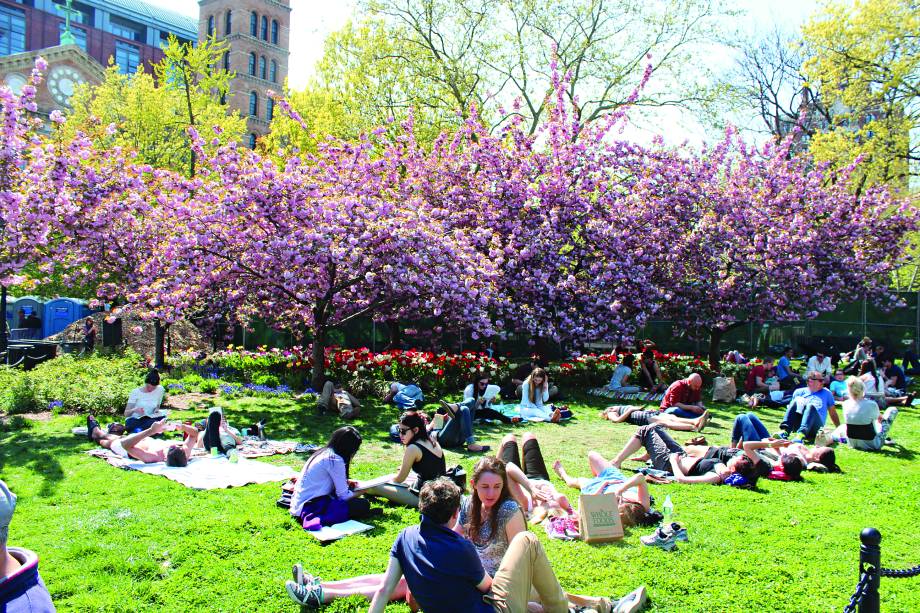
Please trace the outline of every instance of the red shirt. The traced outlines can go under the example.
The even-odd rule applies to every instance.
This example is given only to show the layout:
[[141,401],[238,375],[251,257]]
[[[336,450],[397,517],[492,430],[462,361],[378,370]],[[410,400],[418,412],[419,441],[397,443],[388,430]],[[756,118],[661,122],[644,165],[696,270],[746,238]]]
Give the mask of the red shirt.
[[745,390],[749,393],[755,391],[756,379],[759,376],[762,382],[764,382],[768,376],[766,368],[762,365],[757,365],[752,367],[745,381]]
[[701,389],[694,390],[686,380],[682,379],[671,384],[667,390],[660,404],[660,409],[665,409],[676,406],[678,403],[685,404],[695,404],[699,402],[701,398]]

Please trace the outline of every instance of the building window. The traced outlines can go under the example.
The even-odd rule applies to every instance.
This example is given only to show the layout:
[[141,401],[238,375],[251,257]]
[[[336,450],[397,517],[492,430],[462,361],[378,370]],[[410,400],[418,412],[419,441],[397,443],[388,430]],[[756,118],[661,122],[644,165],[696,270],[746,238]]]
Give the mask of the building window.
[[225,35],[230,35],[232,27],[232,11],[228,10],[225,16]]
[[272,98],[268,98],[266,105],[266,121],[272,121],[273,117],[274,101]]
[[274,83],[277,83],[277,64],[275,60],[271,60],[270,65],[270,71],[269,80]]
[[[119,17],[115,15],[111,15],[109,21],[109,31],[113,34],[120,37],[140,42],[145,40],[146,28],[141,24]],[[209,23],[212,30],[213,28],[213,23]]]
[[248,71],[250,75],[255,76],[256,72],[256,56],[254,52],[250,52],[249,57],[248,67]]
[[207,36],[210,37],[214,35],[215,25],[215,20],[213,15],[208,17],[207,26]]
[[253,91],[250,93],[249,110],[249,115],[253,117],[258,117],[258,96],[257,92]]
[[263,55],[259,59],[259,75],[262,80],[266,79],[266,59]]
[[272,20],[271,25],[271,43],[277,45],[278,43],[278,24],[277,20]]
[[19,10],[0,5],[0,55],[8,55],[25,51],[25,38],[26,22],[24,12]]
[[250,133],[249,138],[249,148],[251,149],[255,149],[256,145],[256,136],[254,133]]
[[257,13],[253,11],[250,16],[250,33],[252,37],[257,37],[258,29],[258,18]]
[[134,74],[137,70],[140,60],[140,50],[137,46],[119,41],[115,41],[115,62],[119,67],[119,71],[124,74]]
[[229,51],[226,51],[223,56],[223,67],[225,71],[229,71],[230,69],[230,62]]
[[268,21],[267,17],[263,15],[261,18],[261,39],[268,41]]
[[[86,50],[87,36],[87,32],[85,30],[71,26],[70,30],[75,39],[78,46],[85,51]],[[63,34],[65,27],[65,22],[59,22],[59,33]]]

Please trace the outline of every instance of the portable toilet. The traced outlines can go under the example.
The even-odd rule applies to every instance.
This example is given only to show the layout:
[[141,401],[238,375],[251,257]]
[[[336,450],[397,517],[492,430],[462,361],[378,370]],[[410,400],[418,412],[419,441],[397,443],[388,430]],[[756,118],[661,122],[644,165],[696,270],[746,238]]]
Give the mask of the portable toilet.
[[45,316],[43,322],[43,329],[45,338],[65,330],[68,326],[90,314],[90,310],[87,306],[85,301],[71,298],[59,298],[51,300],[45,304]]
[[[28,317],[33,313],[38,317],[40,323],[26,334],[25,338],[30,338],[39,339],[44,337],[42,336],[45,318],[45,300],[41,298],[32,296],[28,296],[17,299],[13,304],[13,314],[15,318],[21,308]],[[16,319],[14,327],[19,328],[19,321]]]

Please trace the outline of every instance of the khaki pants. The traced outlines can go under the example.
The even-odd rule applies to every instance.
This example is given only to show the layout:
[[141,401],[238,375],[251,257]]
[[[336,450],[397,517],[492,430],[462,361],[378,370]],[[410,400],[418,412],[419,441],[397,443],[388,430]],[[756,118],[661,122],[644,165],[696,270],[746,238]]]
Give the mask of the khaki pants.
[[539,541],[533,533],[525,531],[516,535],[511,542],[493,579],[491,591],[492,603],[496,611],[504,613],[522,613],[527,611],[533,588],[538,594],[545,613],[568,613],[568,601],[553,571],[544,549]]

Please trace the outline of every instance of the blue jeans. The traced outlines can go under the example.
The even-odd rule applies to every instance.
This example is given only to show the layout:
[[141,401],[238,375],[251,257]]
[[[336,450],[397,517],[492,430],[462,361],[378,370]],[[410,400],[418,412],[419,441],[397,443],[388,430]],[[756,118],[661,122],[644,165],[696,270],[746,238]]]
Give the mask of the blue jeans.
[[816,437],[817,433],[824,423],[818,411],[814,407],[807,406],[802,413],[798,413],[797,408],[794,404],[792,407],[787,409],[780,427],[790,432],[797,432],[803,439],[812,440]]
[[140,417],[130,417],[125,420],[125,428],[128,433],[135,433],[140,432],[149,428],[156,422],[165,419],[165,416],[155,417],[144,416]]
[[740,441],[759,441],[770,436],[769,432],[759,418],[752,412],[737,415],[734,422],[731,438],[732,443],[736,443]]
[[702,412],[696,413],[677,407],[671,407],[667,409],[666,408],[665,413],[674,415],[678,417],[690,419],[695,419],[699,418]]
[[472,433],[472,417],[469,408],[461,405],[454,418],[450,419],[447,423],[441,430],[438,436],[438,440],[441,446],[448,448],[461,446],[464,442],[468,444],[475,443],[475,438]]

